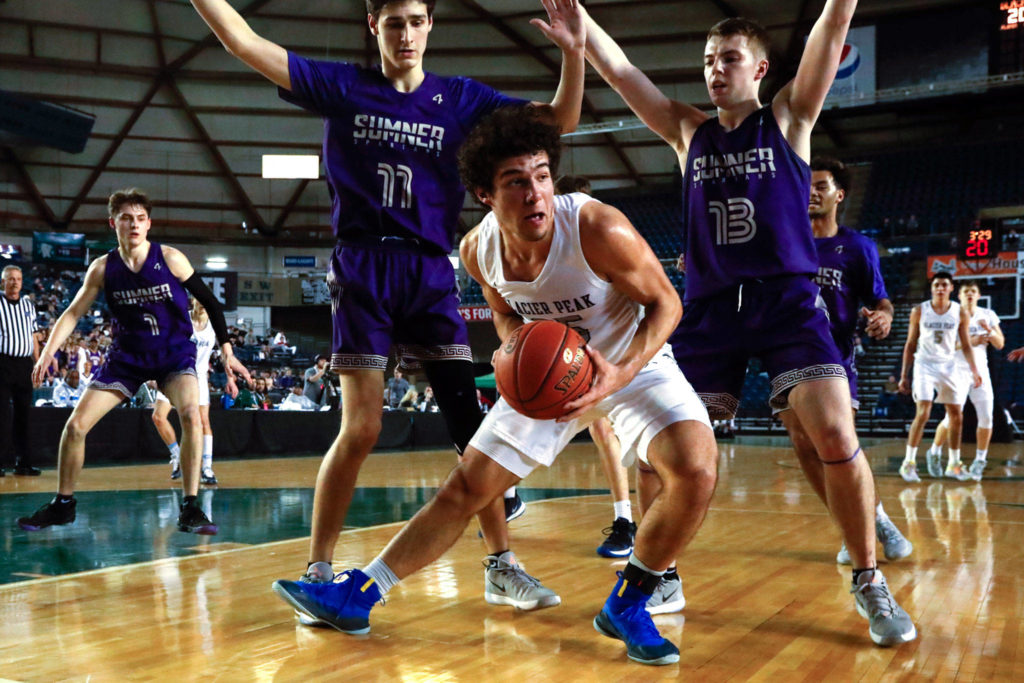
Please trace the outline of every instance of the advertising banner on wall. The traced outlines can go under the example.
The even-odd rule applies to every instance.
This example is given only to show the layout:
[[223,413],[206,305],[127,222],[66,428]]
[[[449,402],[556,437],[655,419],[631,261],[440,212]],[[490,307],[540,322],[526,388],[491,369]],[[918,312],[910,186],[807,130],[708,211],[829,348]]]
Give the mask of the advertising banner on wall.
[[928,256],[928,278],[940,271],[950,272],[954,278],[973,278],[981,276],[991,277],[1024,275],[1024,252],[1004,251],[988,259],[979,259],[963,260],[952,254]]
[[862,99],[869,103],[876,90],[876,31],[874,25],[853,28],[849,30],[836,77],[826,99],[825,106],[857,106]]
[[239,295],[238,288],[239,278],[237,272],[227,271],[219,271],[215,272],[198,272],[202,279],[227,311],[233,311],[237,309],[239,304]]
[[58,264],[84,265],[86,258],[86,240],[84,234],[74,233],[33,232],[33,261]]

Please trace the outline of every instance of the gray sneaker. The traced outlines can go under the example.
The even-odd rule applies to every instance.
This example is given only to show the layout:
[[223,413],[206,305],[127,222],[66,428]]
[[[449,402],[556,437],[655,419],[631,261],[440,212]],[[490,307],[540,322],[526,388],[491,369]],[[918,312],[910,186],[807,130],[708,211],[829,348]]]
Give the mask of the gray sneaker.
[[[324,584],[333,582],[334,574],[330,564],[323,562],[312,563],[304,575],[298,580],[303,583],[317,583]],[[331,628],[331,625],[306,613],[296,609],[295,614],[300,624],[311,627],[326,628]]]
[[836,564],[847,565],[851,565],[852,563],[848,550],[844,541],[841,547],[837,554],[836,559]]
[[670,613],[680,611],[684,608],[686,603],[682,588],[681,580],[676,573],[670,578],[662,578],[651,597],[647,600],[646,607],[647,612],[653,615]]
[[891,520],[887,518],[883,519],[876,518],[875,524],[877,540],[882,544],[885,558],[890,561],[898,560],[909,556],[913,550],[913,546],[902,534]]
[[882,572],[877,570],[862,572],[851,588],[858,613],[869,620],[869,631],[872,641],[881,646],[890,646],[914,640],[917,634],[912,620],[896,602],[889,589]]
[[489,555],[483,562],[485,569],[485,600],[490,604],[512,606],[520,610],[531,610],[554,606],[560,604],[560,597],[553,591],[545,587],[536,579],[528,574],[511,554],[505,554],[508,560]]
[[930,476],[934,478],[942,478],[943,474],[942,456],[941,452],[935,454],[930,450],[926,453],[927,469]]
[[986,465],[986,460],[975,459],[971,464],[968,470],[968,473],[973,480],[977,481],[981,481]]
[[971,474],[963,467],[962,462],[958,462],[946,466],[944,473],[946,477],[954,479],[958,481],[966,481],[972,478]]

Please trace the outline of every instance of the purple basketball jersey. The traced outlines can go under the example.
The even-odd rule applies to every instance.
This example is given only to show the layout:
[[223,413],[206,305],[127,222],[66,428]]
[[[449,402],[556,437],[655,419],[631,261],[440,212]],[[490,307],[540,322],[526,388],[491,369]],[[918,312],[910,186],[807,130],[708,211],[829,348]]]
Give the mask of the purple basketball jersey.
[[769,105],[748,116],[735,130],[725,131],[716,118],[709,119],[697,129],[691,142],[683,175],[687,285],[685,294],[688,301],[711,296],[747,281],[802,274],[811,275],[817,273],[817,258],[807,211],[811,174],[809,165],[797,156],[783,136]]
[[313,61],[289,53],[289,69],[292,91],[279,90],[282,98],[324,117],[323,157],[332,200],[332,224],[337,237],[355,234],[409,238],[423,241],[447,254],[453,249],[453,232],[466,195],[457,171],[457,152],[468,132],[482,117],[500,107],[524,103],[467,78],[443,77],[427,73],[424,81],[413,93],[399,93],[380,71],[341,62]]
[[188,312],[188,295],[183,285],[171,272],[163,257],[159,243],[151,242],[146,260],[138,273],[129,270],[116,248],[108,252],[104,276],[106,299],[112,315],[112,334],[111,355],[134,356],[162,351],[174,352],[188,350],[194,359],[195,346],[191,339],[193,331]]
[[854,353],[853,338],[856,330],[861,302],[873,307],[879,300],[889,298],[881,275],[877,249],[871,240],[844,226],[840,226],[836,236],[815,239],[819,263],[818,272],[815,278],[829,312],[830,330],[843,359],[852,365]]

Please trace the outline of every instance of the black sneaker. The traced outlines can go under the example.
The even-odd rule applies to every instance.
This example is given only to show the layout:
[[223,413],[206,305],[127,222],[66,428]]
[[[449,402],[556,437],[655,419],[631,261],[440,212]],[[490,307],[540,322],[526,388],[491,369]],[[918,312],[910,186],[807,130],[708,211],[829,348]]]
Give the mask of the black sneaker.
[[76,517],[76,500],[72,498],[69,502],[57,503],[55,499],[45,504],[30,516],[18,518],[17,523],[21,529],[28,531],[37,531],[53,525],[65,525],[74,522]]
[[200,480],[201,484],[206,485],[216,486],[218,483],[216,476],[211,467],[204,467],[201,471],[201,476]]
[[511,498],[505,498],[504,503],[506,518],[507,522],[522,516],[525,512],[526,508],[525,502],[522,500],[518,492]]
[[41,470],[33,466],[24,464],[18,464],[14,470],[14,474],[18,476],[41,476]]
[[637,527],[635,523],[620,517],[613,521],[613,525],[602,531],[607,537],[597,549],[597,553],[604,557],[615,558],[628,556],[632,551]]
[[172,461],[172,465],[171,480],[178,480],[181,478],[182,474],[180,467],[180,463],[177,461]]
[[211,521],[197,504],[182,504],[178,520],[178,526],[179,530],[189,533],[194,533],[202,535],[215,535],[218,531],[218,526]]

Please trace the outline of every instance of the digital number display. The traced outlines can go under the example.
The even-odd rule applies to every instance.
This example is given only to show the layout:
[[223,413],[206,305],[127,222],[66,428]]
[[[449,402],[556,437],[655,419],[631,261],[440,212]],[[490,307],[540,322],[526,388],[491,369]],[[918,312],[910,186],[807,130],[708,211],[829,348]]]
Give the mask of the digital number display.
[[999,5],[1000,10],[1003,14],[1001,23],[1000,30],[1017,30],[1024,21],[1024,0],[1001,1]]
[[1001,249],[1000,234],[996,221],[986,220],[976,221],[962,230],[958,241],[960,245],[958,256],[965,260],[987,260],[997,257]]

